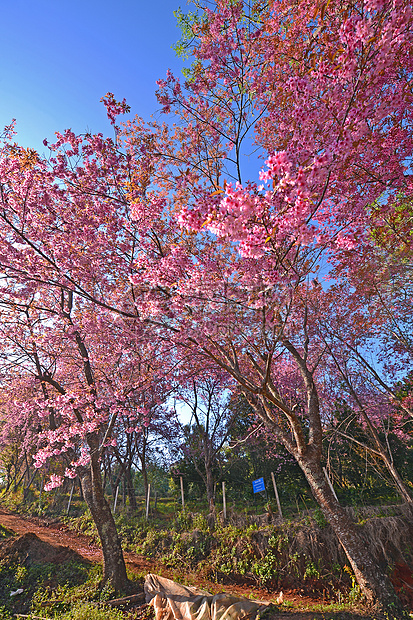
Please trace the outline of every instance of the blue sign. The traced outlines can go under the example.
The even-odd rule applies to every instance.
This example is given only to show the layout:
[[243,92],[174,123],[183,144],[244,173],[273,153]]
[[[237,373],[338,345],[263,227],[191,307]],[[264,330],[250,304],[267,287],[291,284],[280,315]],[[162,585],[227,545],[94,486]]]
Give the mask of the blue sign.
[[263,477],[259,478],[259,479],[252,481],[253,488],[253,492],[255,493],[265,491],[265,485]]

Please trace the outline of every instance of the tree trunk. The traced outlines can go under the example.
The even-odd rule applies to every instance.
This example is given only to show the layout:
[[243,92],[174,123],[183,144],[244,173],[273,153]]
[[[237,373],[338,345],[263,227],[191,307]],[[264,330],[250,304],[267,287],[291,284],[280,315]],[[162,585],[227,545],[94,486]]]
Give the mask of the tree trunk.
[[127,494],[129,498],[129,506],[132,512],[137,512],[137,506],[134,487],[131,472],[131,468],[128,464],[125,468],[125,476],[124,478],[126,485]]
[[23,503],[25,503],[27,499],[29,492],[30,488],[35,477],[37,473],[36,469],[32,474],[25,487],[24,486],[23,497]]
[[147,497],[148,489],[148,476],[147,472],[146,453],[146,447],[145,442],[143,446],[141,452],[138,452],[139,459],[141,463],[141,471],[143,479],[144,488],[144,492],[145,498]]
[[211,463],[206,460],[205,459],[206,480],[205,478],[206,486],[207,498],[209,510],[210,513],[213,513],[215,509],[214,492],[214,482],[212,472],[212,467]]
[[413,501],[411,496],[408,491],[406,486],[400,476],[398,471],[394,465],[390,460],[386,454],[382,457],[393,479],[395,487],[399,494],[404,500],[407,503],[412,503]]
[[103,584],[110,583],[118,593],[124,589],[128,582],[123,554],[120,541],[112,513],[104,495],[103,491],[101,475],[99,463],[91,450],[92,454],[90,467],[84,470],[81,475],[81,484],[84,498],[90,511],[98,532],[102,547],[103,557]]
[[408,617],[401,607],[388,577],[378,565],[368,549],[365,542],[354,523],[343,508],[335,498],[327,482],[317,458],[311,458],[311,449],[307,454],[298,458],[298,462],[309,484],[315,498],[338,538],[346,554],[355,575],[358,584],[369,603],[376,606],[377,611],[384,611],[389,618],[399,618]]

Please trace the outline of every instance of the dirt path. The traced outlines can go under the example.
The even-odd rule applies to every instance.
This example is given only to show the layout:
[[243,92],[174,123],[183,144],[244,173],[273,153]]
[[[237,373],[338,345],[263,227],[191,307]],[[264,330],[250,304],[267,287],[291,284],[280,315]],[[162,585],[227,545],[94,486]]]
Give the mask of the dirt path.
[[[63,546],[68,547],[73,550],[86,559],[96,563],[102,563],[102,552],[100,548],[91,542],[88,536],[74,532],[61,523],[48,523],[37,518],[31,517],[26,517],[8,512],[0,508],[0,524],[19,535],[30,532],[35,534],[40,539],[54,546]],[[145,558],[132,553],[124,553],[126,562],[133,572],[153,572],[155,568],[156,564]]]

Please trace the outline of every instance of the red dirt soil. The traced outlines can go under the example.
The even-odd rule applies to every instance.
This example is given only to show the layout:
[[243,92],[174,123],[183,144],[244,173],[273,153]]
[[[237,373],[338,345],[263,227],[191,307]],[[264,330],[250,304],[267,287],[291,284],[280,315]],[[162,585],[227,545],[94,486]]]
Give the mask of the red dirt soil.
[[[51,523],[34,517],[26,517],[8,512],[0,508],[0,524],[19,535],[27,533],[34,533],[42,540],[54,546],[58,545],[68,547],[74,550],[80,555],[91,562],[98,563],[102,563],[102,553],[100,548],[91,542],[88,536],[79,534],[70,530],[64,524],[55,522]],[[128,564],[134,572],[149,571],[153,569],[154,565],[144,557],[129,553],[125,553],[125,558]]]

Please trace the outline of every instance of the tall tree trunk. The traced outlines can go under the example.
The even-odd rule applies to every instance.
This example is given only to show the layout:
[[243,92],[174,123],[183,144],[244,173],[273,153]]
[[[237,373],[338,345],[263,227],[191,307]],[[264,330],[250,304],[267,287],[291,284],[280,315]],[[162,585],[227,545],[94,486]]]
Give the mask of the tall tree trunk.
[[129,506],[132,512],[137,512],[137,506],[135,494],[135,489],[133,483],[131,472],[131,468],[129,464],[125,466],[125,474],[124,479],[126,484],[126,488],[127,494],[129,498]]
[[408,617],[407,613],[403,610],[388,577],[380,568],[368,549],[356,526],[334,496],[326,480],[317,455],[314,459],[310,447],[305,454],[300,456],[297,460],[324,515],[332,527],[347,556],[361,590],[369,602],[379,608],[378,610],[387,613],[386,617],[398,619]]
[[213,513],[215,509],[214,492],[214,482],[212,472],[212,465],[209,460],[205,459],[205,467],[206,475],[205,479],[207,496],[208,505],[210,514]]
[[30,488],[35,477],[37,473],[36,469],[32,474],[25,487],[24,486],[23,497],[23,503],[25,503],[27,499],[29,492]]
[[[96,454],[97,450],[94,451],[90,445],[92,455],[89,469],[85,468],[81,475],[81,484],[84,498],[97,528],[102,547],[103,557],[103,584],[110,583],[117,592],[124,590],[128,582],[123,554],[120,539],[118,535],[114,519],[108,503],[104,495],[103,491],[100,467]],[[98,448],[97,443],[93,438],[88,442],[95,444],[94,448]]]
[[141,471],[143,479],[145,498],[147,497],[148,489],[148,475],[147,470],[146,447],[146,436],[143,439],[143,444],[141,450],[137,449],[138,457],[141,463]]

